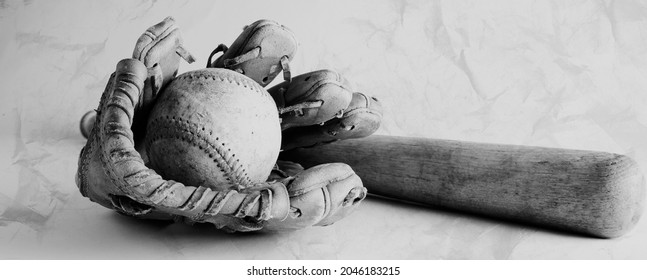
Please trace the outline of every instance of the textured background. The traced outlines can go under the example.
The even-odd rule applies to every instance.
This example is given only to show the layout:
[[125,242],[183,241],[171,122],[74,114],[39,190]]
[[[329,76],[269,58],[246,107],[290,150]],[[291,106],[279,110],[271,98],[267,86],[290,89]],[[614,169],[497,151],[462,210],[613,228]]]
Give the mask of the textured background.
[[130,56],[136,39],[148,27],[172,14],[182,30],[186,45],[199,62],[181,65],[181,72],[204,67],[209,53],[219,43],[230,44],[246,25],[260,18],[273,19],[293,29],[301,45],[292,67],[295,74],[323,68],[335,69],[351,80],[357,90],[379,97],[386,107],[385,120],[378,134],[416,136],[460,140],[608,151],[631,155],[647,170],[647,1],[271,1],[20,1],[0,0],[0,207],[0,259],[44,258],[265,259],[584,259],[647,259],[647,217],[640,221],[635,230],[618,239],[601,240],[483,218],[369,198],[356,213],[330,227],[275,234],[229,235],[206,226],[166,225],[141,222],[121,216],[90,202],[79,194],[73,179],[78,154],[84,142],[78,131],[79,116],[98,105],[98,99],[117,61]]

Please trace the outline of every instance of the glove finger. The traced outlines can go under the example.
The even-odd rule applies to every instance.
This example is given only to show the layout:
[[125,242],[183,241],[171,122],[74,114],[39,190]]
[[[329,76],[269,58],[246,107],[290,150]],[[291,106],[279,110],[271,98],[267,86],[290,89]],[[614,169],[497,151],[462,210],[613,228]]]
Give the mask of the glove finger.
[[[229,48],[221,47],[216,48],[209,58],[208,67],[225,68],[239,72],[253,79],[262,86],[268,85],[278,74],[282,69],[286,80],[290,80],[289,71],[289,61],[294,58],[298,44],[294,35],[288,28],[273,21],[269,20],[259,20],[245,27],[243,31],[232,44]],[[223,51],[223,54],[212,63],[210,58],[219,51]]]
[[[133,132],[141,132],[145,131],[146,123],[150,109],[161,90],[177,75],[181,58],[190,63],[195,61],[194,57],[182,46],[182,39],[177,25],[172,17],[168,17],[159,23],[147,29],[138,39],[135,45],[132,58],[141,61],[147,69],[147,75],[142,92],[136,105],[132,128]],[[143,133],[135,133],[134,138],[135,143],[138,150],[143,149]]]
[[148,77],[145,83],[143,93],[140,97],[140,101],[136,109],[145,111],[154,100],[163,87],[169,83],[177,74],[179,67],[180,57],[190,63],[195,61],[194,57],[182,46],[182,39],[177,25],[172,17],[167,17],[161,22],[147,29],[138,39],[133,52],[133,58],[143,62],[148,69]]
[[[190,63],[195,61],[194,57],[183,47],[181,35],[173,17],[168,17],[159,23],[147,29],[138,39],[133,52],[133,58],[142,61],[148,69],[168,57],[181,58]],[[166,71],[168,76],[175,71]],[[167,68],[174,70],[176,68]],[[172,64],[167,65],[172,67]],[[177,56],[170,56],[174,54]]]
[[314,225],[324,226],[329,225],[352,213],[366,196],[367,190],[363,186],[361,180],[348,165],[341,163],[333,163],[319,165],[305,170],[294,177],[288,186],[288,192],[290,196],[290,213],[285,220],[269,220],[264,227],[269,230],[276,230],[299,229]]
[[304,127],[294,127],[283,131],[282,136],[282,150],[288,150],[301,147],[311,147],[317,145],[333,142],[339,140],[367,137],[372,134],[379,128],[382,118],[383,109],[381,104],[377,99],[358,92],[355,92],[349,106],[340,118],[335,118],[326,122],[322,125],[316,125]]
[[[135,45],[132,57],[142,62],[148,70],[148,74],[144,84],[144,88],[142,93],[139,97],[135,110],[134,131],[144,131],[145,122],[148,109],[155,99],[160,90],[176,76],[179,68],[179,61],[181,57],[190,63],[194,62],[192,55],[186,51],[182,45],[182,39],[175,21],[172,17],[168,17],[159,23],[147,29],[138,39]],[[96,114],[89,112],[81,118],[81,133],[87,139],[94,123],[93,119],[96,118]],[[139,136],[135,135],[136,141],[139,145]],[[114,75],[109,79],[114,80]]]
[[349,106],[352,99],[352,93],[348,81],[336,72],[331,70],[319,70],[294,77],[290,82],[286,81],[267,90],[275,101],[277,105],[282,122],[282,130],[288,129],[294,127],[308,126],[323,123],[334,118],[342,115],[345,109]]

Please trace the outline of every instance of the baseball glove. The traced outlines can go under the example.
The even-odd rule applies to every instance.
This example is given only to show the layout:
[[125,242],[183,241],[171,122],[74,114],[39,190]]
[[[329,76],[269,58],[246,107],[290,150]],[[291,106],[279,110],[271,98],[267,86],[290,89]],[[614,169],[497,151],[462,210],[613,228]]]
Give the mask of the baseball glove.
[[[331,163],[304,170],[300,165],[279,160],[266,181],[255,181],[223,189],[187,185],[163,177],[150,167],[145,138],[148,116],[159,94],[164,92],[177,74],[180,57],[191,63],[194,59],[182,46],[182,41],[172,18],[168,18],[148,29],[137,42],[132,59],[122,60],[111,77],[97,109],[85,115],[81,123],[81,130],[88,140],[80,155],[76,182],[82,194],[93,201],[122,214],[142,218],[211,223],[226,231],[244,231],[297,229],[314,225],[329,225],[351,213],[367,194],[358,176],[345,164]],[[250,76],[263,87],[283,69],[286,81],[278,86],[272,96],[283,119],[282,127],[285,148],[308,146],[372,133],[379,125],[379,108],[362,94],[352,93],[345,81],[331,71],[291,80],[287,65],[296,48],[296,42],[286,28],[270,21],[258,21],[245,29],[239,38],[217,61],[208,65],[227,68]],[[293,38],[287,41],[289,46],[273,53],[260,50],[273,50],[263,42],[280,42],[276,38]],[[312,130],[316,127],[325,132],[296,135],[299,131]],[[253,51],[255,45],[267,47]],[[313,83],[321,86],[309,91]],[[336,106],[322,106],[323,102]]]
[[126,215],[150,219],[177,220],[191,222],[209,222],[226,231],[250,231],[262,229],[262,222],[273,218],[283,221],[289,210],[289,198],[284,185],[280,183],[259,183],[243,191],[231,190],[216,191],[202,186],[187,186],[178,182],[165,180],[154,171],[146,166],[148,162],[143,143],[147,113],[157,95],[177,74],[180,56],[192,62],[191,55],[182,48],[182,41],[172,18],[168,18],[150,28],[139,38],[134,51],[134,59],[122,60],[117,66],[116,72],[112,74],[97,109],[82,119],[82,131],[87,131],[88,140],[80,155],[76,181],[82,195],[106,207]]

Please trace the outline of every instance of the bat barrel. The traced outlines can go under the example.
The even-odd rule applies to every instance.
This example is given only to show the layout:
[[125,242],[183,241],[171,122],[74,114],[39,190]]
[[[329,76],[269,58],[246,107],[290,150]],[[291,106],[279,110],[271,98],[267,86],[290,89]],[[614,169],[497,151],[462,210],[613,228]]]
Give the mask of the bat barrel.
[[371,136],[366,138],[341,141],[332,144],[288,151],[281,155],[282,159],[298,162],[307,168],[321,163],[342,162],[351,166],[360,177],[371,194],[495,217],[515,220],[607,238],[618,237],[630,230],[637,222],[642,214],[645,195],[645,180],[637,164],[629,157],[612,153],[510,145],[488,144],[421,138],[386,136]]

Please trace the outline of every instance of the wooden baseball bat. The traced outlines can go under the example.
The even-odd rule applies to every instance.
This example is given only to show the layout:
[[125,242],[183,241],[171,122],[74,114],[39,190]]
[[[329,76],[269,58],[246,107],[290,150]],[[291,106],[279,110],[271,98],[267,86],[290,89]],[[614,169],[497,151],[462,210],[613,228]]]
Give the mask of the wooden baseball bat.
[[387,136],[371,136],[366,138],[340,141],[332,144],[283,152],[280,158],[300,163],[307,168],[321,163],[342,162],[350,165],[361,178],[370,194],[433,206],[443,207],[501,218],[509,219],[606,238],[618,237],[630,230],[637,222],[642,214],[645,195],[645,184],[643,176],[637,164],[627,156],[603,152],[465,142],[433,139]]

